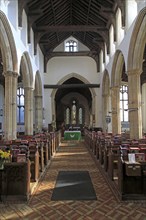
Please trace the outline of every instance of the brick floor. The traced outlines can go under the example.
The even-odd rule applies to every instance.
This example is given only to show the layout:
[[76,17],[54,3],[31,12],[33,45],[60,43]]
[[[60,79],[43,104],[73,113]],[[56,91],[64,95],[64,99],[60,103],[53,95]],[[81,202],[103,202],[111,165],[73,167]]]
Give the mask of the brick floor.
[[[33,194],[28,203],[14,204],[15,203],[0,204],[0,220],[6,219],[15,220],[19,219],[30,220],[72,220],[146,220],[146,202],[122,202],[118,201],[112,192],[97,166],[91,156],[83,142],[63,142],[46,171],[44,176],[41,180]],[[96,194],[97,198],[97,201],[51,201],[51,197],[57,176],[58,172],[62,170],[85,170],[89,171]]]

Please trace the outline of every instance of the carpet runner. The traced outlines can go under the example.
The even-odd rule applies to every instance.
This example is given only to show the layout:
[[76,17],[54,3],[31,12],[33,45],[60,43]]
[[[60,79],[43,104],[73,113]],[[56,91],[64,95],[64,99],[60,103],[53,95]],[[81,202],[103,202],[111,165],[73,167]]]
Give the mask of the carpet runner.
[[55,187],[53,191],[52,198],[50,199],[54,201],[69,200],[97,200],[96,196],[92,183],[90,176],[88,171],[60,171],[58,174]]

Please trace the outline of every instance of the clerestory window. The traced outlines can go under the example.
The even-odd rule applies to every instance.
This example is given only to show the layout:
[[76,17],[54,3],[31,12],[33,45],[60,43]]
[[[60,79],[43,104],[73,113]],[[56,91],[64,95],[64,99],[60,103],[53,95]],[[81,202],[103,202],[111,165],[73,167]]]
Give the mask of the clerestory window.
[[65,51],[68,52],[76,52],[77,50],[77,41],[73,40],[69,40],[65,42]]

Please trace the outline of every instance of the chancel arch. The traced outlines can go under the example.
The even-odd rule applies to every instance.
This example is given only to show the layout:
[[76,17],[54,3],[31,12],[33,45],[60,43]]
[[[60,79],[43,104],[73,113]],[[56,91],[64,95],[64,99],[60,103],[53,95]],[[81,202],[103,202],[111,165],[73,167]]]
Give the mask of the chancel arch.
[[[60,127],[63,122],[64,124],[66,117],[66,112],[69,116],[69,124],[76,126],[81,126],[80,122],[82,121],[82,126],[86,125],[90,127],[92,123],[93,125],[93,120],[95,120],[95,93],[94,88],[75,88],[69,87],[71,88],[63,89],[57,89],[59,90],[54,89],[51,96],[53,105],[52,107],[52,111],[53,117],[55,117],[57,127]],[[78,74],[74,73],[71,73],[58,82],[58,85],[67,84],[91,84],[86,79]],[[73,121],[72,117],[73,111],[72,112],[73,102],[75,102],[76,111],[75,116],[76,117],[74,121]],[[81,117],[81,113],[82,115],[82,120]],[[64,112],[64,114],[61,113]]]

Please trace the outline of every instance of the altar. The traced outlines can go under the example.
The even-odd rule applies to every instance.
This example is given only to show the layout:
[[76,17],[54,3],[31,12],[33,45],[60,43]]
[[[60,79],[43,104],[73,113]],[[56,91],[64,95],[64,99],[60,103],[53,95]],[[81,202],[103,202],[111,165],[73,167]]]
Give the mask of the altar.
[[64,140],[81,140],[81,131],[65,131],[64,134]]

